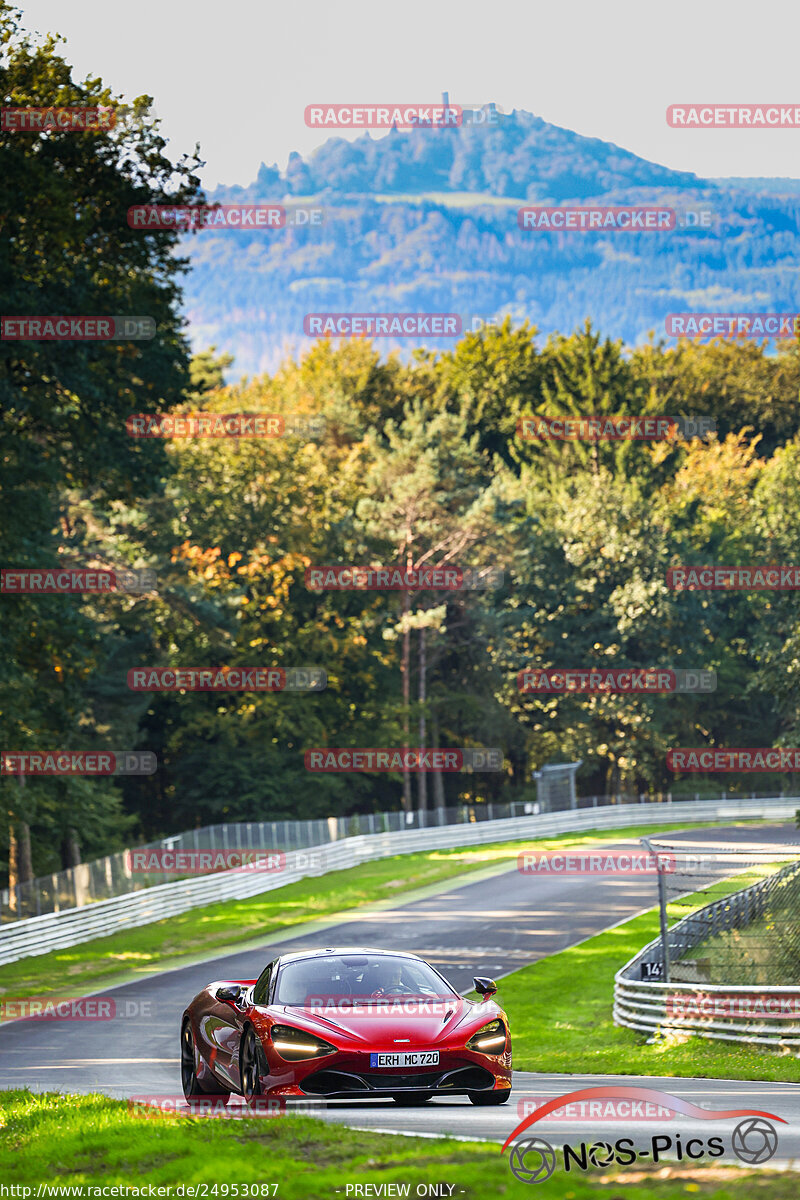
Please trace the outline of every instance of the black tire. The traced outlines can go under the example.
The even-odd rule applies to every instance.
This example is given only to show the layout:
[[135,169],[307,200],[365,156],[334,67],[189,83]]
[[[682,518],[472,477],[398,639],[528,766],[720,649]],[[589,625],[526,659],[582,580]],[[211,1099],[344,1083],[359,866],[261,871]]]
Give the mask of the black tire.
[[231,1097],[231,1092],[215,1079],[214,1090],[211,1094],[204,1090],[197,1077],[196,1070],[196,1048],[190,1020],[187,1018],[182,1028],[181,1039],[181,1078],[184,1095],[190,1106],[200,1098],[213,1099],[227,1103]]
[[243,1033],[240,1051],[241,1092],[247,1104],[253,1104],[262,1093],[259,1071],[259,1049],[257,1037],[252,1027],[248,1025]]
[[433,1097],[433,1093],[428,1092],[424,1093],[411,1093],[405,1094],[401,1093],[392,1095],[393,1101],[399,1105],[404,1106],[418,1106],[429,1102]]
[[507,1103],[510,1098],[511,1089],[505,1089],[501,1090],[494,1090],[483,1092],[472,1092],[468,1093],[469,1099],[472,1104],[478,1106],[495,1106]]
[[182,1087],[185,1098],[189,1102],[205,1094],[199,1083],[196,1072],[196,1047],[190,1019],[188,1017],[183,1024],[181,1032],[181,1077]]

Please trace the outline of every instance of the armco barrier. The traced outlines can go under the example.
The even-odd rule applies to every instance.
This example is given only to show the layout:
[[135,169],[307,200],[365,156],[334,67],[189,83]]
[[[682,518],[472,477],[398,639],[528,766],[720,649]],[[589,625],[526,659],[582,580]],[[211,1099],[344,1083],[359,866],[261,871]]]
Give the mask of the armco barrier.
[[[613,1020],[618,1025],[655,1035],[674,1030],[716,1040],[756,1043],[791,1049],[800,1048],[800,987],[769,985],[692,984],[638,979],[643,961],[661,961],[662,943],[660,936],[638,952],[615,976]],[[794,862],[764,880],[703,907],[675,924],[667,933],[670,959],[674,961],[716,932],[742,927],[762,915],[765,903],[778,881],[795,878],[800,870],[800,862]],[[699,1015],[700,1006],[722,996],[753,1002],[786,1000],[797,1005],[797,1019],[751,1017],[737,1021],[727,1016]],[[696,1004],[698,1017],[667,1014],[667,996]]]
[[[136,850],[213,852],[234,850],[284,852],[304,850],[350,837],[473,822],[630,803],[687,801],[701,797],[657,792],[650,795],[615,795],[548,798],[478,802],[463,800],[455,805],[423,810],[372,812],[328,817],[323,819],[266,820],[222,823],[194,828],[140,845],[0,889],[0,927],[10,922],[62,911],[176,881],[177,876],[164,870],[132,871],[130,856]],[[717,797],[705,796],[703,800],[762,799],[763,795],[724,792]]]
[[[749,800],[658,802],[630,804],[387,833],[362,835],[286,854],[286,869],[278,873],[228,871],[169,883],[81,907],[21,920],[0,929],[0,964],[82,943],[126,928],[137,927],[208,904],[253,896],[305,878],[358,865],[364,861],[439,848],[455,848],[488,843],[544,837],[553,834],[597,828],[611,829],[632,825],[668,824],[674,822],[793,817],[799,799],[775,797]],[[324,858],[324,871],[315,866],[315,856]]]

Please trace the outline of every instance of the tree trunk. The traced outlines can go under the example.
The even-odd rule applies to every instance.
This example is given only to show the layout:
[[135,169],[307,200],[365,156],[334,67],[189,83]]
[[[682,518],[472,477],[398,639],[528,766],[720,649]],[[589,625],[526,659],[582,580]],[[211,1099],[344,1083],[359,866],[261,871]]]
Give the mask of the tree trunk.
[[[419,681],[418,696],[420,705],[419,724],[419,747],[422,752],[426,747],[426,718],[425,713],[426,691],[426,630],[423,626],[419,631]],[[419,807],[421,811],[427,811],[427,772],[422,768],[419,773],[418,787]]]
[[[442,772],[438,770],[433,770],[433,790],[434,804],[437,810],[444,810],[445,806],[445,797],[443,785]],[[434,749],[439,749],[439,732],[438,719],[434,712],[432,716],[432,745]]]
[[62,850],[62,861],[64,869],[74,868],[81,863],[81,849],[76,830],[73,828],[68,829],[63,841]]
[[16,887],[18,883],[18,846],[16,834],[14,815],[10,812],[9,817],[9,858],[8,862],[9,888],[9,911],[18,912]]
[[[409,750],[410,667],[410,630],[406,626],[403,635],[402,670],[404,749]],[[412,808],[411,783],[410,772],[404,760],[403,777],[403,808],[405,812],[410,812]],[[408,616],[410,605],[409,591],[403,591],[403,612],[404,618]]]
[[33,879],[31,848],[30,828],[26,821],[18,821],[18,869],[19,881],[22,885]]

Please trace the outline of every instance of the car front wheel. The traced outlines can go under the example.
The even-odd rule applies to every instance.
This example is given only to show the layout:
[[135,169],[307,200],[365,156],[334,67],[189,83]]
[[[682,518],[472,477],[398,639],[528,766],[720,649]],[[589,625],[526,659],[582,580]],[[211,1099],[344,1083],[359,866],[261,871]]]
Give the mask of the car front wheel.
[[203,1089],[197,1076],[196,1065],[196,1047],[190,1019],[187,1018],[182,1028],[181,1039],[181,1079],[183,1091],[187,1102],[191,1105],[202,1097],[209,1099],[215,1099],[227,1104],[230,1099],[230,1091],[219,1084],[216,1084],[214,1093],[208,1093]]
[[242,1094],[247,1104],[252,1104],[258,1096],[262,1094],[259,1066],[258,1045],[256,1035],[252,1027],[247,1027],[244,1033],[241,1048],[241,1072]]
[[190,1021],[187,1017],[183,1025],[181,1035],[181,1079],[183,1092],[187,1101],[191,1101],[204,1094],[198,1080],[196,1071],[195,1043]]

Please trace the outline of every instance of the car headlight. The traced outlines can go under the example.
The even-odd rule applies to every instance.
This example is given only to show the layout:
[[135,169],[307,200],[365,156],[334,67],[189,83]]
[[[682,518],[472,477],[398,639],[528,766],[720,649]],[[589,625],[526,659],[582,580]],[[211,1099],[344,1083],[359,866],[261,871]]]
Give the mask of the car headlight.
[[274,1047],[282,1058],[288,1061],[296,1061],[319,1057],[335,1052],[336,1047],[310,1033],[294,1027],[276,1024],[271,1027],[271,1039]]
[[479,1030],[467,1041],[466,1048],[472,1050],[490,1054],[501,1054],[506,1044],[507,1032],[502,1020],[494,1019]]

